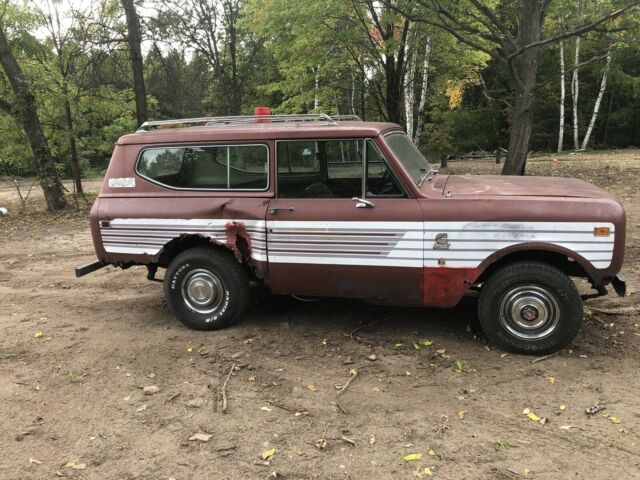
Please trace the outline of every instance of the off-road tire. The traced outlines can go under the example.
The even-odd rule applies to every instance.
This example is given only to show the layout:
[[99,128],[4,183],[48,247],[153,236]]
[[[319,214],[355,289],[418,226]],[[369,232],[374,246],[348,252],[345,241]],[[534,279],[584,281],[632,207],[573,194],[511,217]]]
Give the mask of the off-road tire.
[[[229,252],[203,247],[196,247],[185,251],[176,256],[169,264],[164,277],[164,291],[167,304],[172,313],[183,323],[188,327],[197,330],[211,330],[220,329],[228,326],[237,320],[245,310],[249,302],[249,282],[247,274],[243,266]],[[202,297],[206,300],[209,290],[206,285],[213,284],[217,286],[210,289],[212,295],[218,294],[210,305],[199,305],[195,303],[194,297],[185,292],[186,285],[193,285],[195,275],[204,278],[204,293]]]
[[[581,298],[573,281],[561,271],[547,264],[538,262],[518,262],[506,266],[493,274],[482,286],[478,305],[479,321],[485,336],[493,343],[506,350],[522,354],[539,355],[549,354],[558,351],[572,342],[581,328],[583,320],[583,306]],[[533,328],[536,322],[542,322],[547,314],[550,320],[546,328],[544,323],[537,329]]]

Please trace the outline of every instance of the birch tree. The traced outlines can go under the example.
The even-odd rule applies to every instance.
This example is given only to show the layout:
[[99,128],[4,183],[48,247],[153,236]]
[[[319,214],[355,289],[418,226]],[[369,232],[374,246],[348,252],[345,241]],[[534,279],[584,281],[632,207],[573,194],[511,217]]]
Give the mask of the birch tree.
[[429,75],[430,60],[432,39],[431,35],[427,35],[425,45],[422,80],[419,101],[417,124],[413,138],[413,142],[417,145],[421,136],[424,126],[424,117],[426,104]]
[[579,88],[579,67],[580,37],[578,36],[575,40],[574,65],[573,68],[571,88],[572,98],[573,130],[573,136],[574,150],[578,151],[580,147],[579,136],[579,123],[578,110]]
[[560,41],[559,47],[560,59],[560,92],[561,90],[560,107],[559,134],[557,152],[560,153],[563,151],[564,136],[565,118],[565,99],[566,95],[565,88],[565,72],[564,49],[564,42]]
[[581,146],[582,151],[586,149],[595,125],[598,114],[604,93],[606,89],[607,77],[610,70],[612,57],[612,46],[610,45],[607,53],[606,62],[602,77],[599,93],[595,102],[593,111],[589,125]]

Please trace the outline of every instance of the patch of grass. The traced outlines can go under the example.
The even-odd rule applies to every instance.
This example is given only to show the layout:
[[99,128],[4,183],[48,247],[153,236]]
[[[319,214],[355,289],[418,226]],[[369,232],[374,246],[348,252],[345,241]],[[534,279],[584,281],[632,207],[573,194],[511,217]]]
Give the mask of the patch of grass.
[[499,439],[494,440],[493,444],[496,450],[503,449],[510,449],[514,447],[514,445],[509,442],[509,441],[505,439],[501,439],[497,438]]
[[467,362],[463,360],[456,360],[454,366],[454,370],[460,373],[468,373],[468,372],[470,368]]
[[74,383],[78,381],[79,379],[79,378],[74,372],[70,371],[66,377],[70,382]]

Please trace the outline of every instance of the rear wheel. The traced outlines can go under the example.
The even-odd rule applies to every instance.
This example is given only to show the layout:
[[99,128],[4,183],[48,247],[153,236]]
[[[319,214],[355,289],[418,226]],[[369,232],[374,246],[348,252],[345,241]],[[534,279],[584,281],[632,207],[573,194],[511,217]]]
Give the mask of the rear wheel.
[[568,345],[576,336],[581,328],[583,317],[582,301],[573,281],[562,272],[547,264],[535,262],[519,262],[507,266],[498,271],[486,281],[482,288],[478,306],[480,323],[484,333],[490,341],[505,349],[519,353],[541,355],[555,352]]
[[198,330],[211,330],[225,327],[237,320],[247,307],[249,299],[249,282],[244,268],[228,253],[204,247],[197,247],[185,251],[176,256],[168,266],[164,282],[164,291],[167,304],[176,317],[188,327]]

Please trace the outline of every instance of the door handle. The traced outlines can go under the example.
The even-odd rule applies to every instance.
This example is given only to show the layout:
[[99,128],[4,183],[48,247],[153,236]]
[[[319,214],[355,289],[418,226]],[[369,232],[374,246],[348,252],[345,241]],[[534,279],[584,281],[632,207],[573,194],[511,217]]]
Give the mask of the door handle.
[[375,205],[370,201],[356,197],[353,197],[352,200],[357,203],[356,204],[356,208],[373,208]]
[[269,214],[274,215],[276,215],[278,211],[287,211],[291,212],[295,211],[295,208],[293,207],[275,207],[269,209]]

